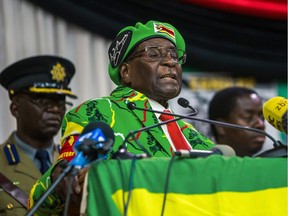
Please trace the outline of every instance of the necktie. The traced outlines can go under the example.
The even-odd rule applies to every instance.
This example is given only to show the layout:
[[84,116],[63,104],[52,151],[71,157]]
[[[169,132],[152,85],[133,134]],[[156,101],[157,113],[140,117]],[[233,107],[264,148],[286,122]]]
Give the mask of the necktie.
[[[177,151],[178,150],[190,150],[191,148],[188,144],[186,140],[184,139],[183,135],[175,121],[167,124],[167,126],[168,132],[174,145]],[[159,118],[160,120],[165,121],[171,120],[175,118],[171,115],[161,114]],[[171,113],[169,110],[164,110],[164,112]]]
[[48,170],[50,166],[49,166],[48,162],[49,164],[49,156],[47,151],[42,149],[41,149],[37,151],[35,157],[35,158],[39,160],[41,165],[40,172],[43,174]]

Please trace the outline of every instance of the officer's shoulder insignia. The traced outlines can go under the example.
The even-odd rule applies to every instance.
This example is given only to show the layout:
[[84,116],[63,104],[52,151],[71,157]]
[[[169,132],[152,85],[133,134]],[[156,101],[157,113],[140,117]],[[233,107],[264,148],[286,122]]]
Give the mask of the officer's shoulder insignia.
[[20,161],[19,155],[16,148],[14,144],[9,144],[9,143],[4,146],[4,152],[8,161],[9,164],[11,165],[19,163]]

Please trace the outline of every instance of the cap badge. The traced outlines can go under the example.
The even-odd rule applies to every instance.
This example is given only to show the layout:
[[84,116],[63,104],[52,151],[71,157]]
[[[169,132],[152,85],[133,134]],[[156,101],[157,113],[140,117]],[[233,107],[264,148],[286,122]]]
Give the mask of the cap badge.
[[56,63],[58,64],[54,65],[52,70],[51,71],[52,76],[52,80],[56,80],[57,82],[64,81],[64,80],[66,76],[65,69],[60,63]]
[[154,32],[157,33],[162,33],[166,34],[175,40],[175,33],[173,29],[169,27],[162,24],[160,24],[154,23]]

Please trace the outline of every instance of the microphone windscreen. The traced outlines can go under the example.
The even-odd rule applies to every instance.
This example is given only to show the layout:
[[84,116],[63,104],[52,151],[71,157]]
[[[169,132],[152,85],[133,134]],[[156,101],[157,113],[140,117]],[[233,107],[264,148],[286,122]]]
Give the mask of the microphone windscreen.
[[127,105],[127,106],[130,110],[134,110],[136,106],[134,102],[129,102]]
[[177,102],[178,102],[179,105],[185,108],[187,108],[189,105],[189,101],[187,99],[180,97]]
[[264,103],[263,108],[263,114],[265,119],[275,128],[280,131],[288,133],[287,132],[287,115],[288,101],[287,99],[283,97],[278,96],[270,99],[266,102]]
[[85,126],[85,127],[82,132],[82,134],[85,134],[92,131],[96,129],[101,129],[102,132],[107,139],[109,139],[113,140],[114,143],[115,137],[114,133],[111,127],[107,124],[103,122],[97,121],[94,122],[92,122]]
[[236,156],[236,154],[233,148],[227,145],[221,144],[217,144],[213,147],[212,151],[213,149],[213,152],[218,153],[221,155],[230,157],[235,156]]

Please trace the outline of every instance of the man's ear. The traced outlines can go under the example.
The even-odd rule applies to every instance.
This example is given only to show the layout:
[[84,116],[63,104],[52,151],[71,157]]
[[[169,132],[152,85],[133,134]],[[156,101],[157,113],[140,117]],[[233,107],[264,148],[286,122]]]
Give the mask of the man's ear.
[[12,115],[16,118],[18,118],[19,114],[18,109],[19,106],[17,105],[19,104],[17,100],[13,99],[12,98],[10,105],[10,111]]
[[[215,125],[215,129],[218,135],[220,136],[224,136],[226,133],[225,127],[220,125]],[[217,121],[224,122],[226,121],[222,119],[217,119]]]
[[131,69],[129,64],[122,62],[119,66],[119,71],[122,83],[123,84],[126,86],[130,86],[131,82],[131,72],[130,68]]
[[224,127],[219,125],[215,125],[215,129],[218,135],[221,136],[225,135],[225,131]]

